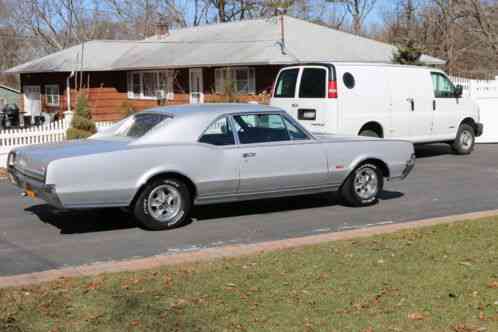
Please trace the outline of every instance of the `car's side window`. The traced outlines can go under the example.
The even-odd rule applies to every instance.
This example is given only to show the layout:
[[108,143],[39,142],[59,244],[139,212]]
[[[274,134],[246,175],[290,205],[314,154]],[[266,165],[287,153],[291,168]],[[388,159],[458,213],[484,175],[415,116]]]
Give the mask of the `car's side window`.
[[455,96],[455,88],[453,84],[448,78],[443,75],[439,73],[431,73],[434,91],[435,98],[454,98]]
[[303,71],[300,84],[299,93],[300,98],[326,98],[326,70],[319,68],[305,68]]
[[274,94],[274,98],[295,98],[295,92],[298,74],[299,74],[299,69],[295,69],[290,69],[282,71],[279,76],[276,85]]
[[203,134],[199,140],[199,142],[205,143],[218,146],[232,145],[235,144],[235,141],[232,128],[229,121],[228,117],[222,117],[209,126]]
[[291,140],[289,133],[284,123],[284,120],[280,114],[249,114],[247,115],[236,115],[234,118],[236,124],[235,128],[241,144],[261,143],[270,142],[287,141]]
[[287,119],[284,116],[284,121],[287,128],[289,134],[292,140],[308,140],[309,138],[301,129],[297,127]]

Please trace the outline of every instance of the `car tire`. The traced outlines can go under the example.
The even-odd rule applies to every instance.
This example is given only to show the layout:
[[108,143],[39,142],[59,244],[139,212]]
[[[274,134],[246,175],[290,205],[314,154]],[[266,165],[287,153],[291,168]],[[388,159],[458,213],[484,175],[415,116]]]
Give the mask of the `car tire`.
[[373,130],[367,129],[366,130],[362,130],[359,135],[359,136],[370,137],[380,138],[379,134]]
[[459,155],[466,155],[470,154],[473,150],[475,145],[475,132],[473,127],[467,124],[462,124],[459,128],[456,138],[451,145],[454,152]]
[[152,181],[146,185],[139,195],[133,208],[134,215],[143,227],[150,230],[163,230],[175,228],[185,225],[188,222],[192,206],[192,199],[188,188],[185,183],[178,179],[172,178],[165,178]]
[[378,203],[378,194],[382,191],[384,182],[383,174],[377,166],[371,163],[366,163],[357,167],[348,177],[340,188],[340,196],[347,205],[359,207],[372,205]]

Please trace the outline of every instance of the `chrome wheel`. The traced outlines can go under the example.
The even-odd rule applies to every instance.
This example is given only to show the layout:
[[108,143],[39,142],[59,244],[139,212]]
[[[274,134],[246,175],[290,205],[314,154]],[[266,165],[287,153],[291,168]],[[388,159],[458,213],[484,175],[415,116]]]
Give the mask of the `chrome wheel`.
[[377,173],[374,169],[367,167],[361,168],[356,172],[354,180],[354,190],[358,197],[364,200],[369,200],[373,198],[377,195],[379,188],[379,181]]
[[474,138],[473,134],[469,131],[465,129],[461,132],[460,139],[460,144],[463,150],[467,151],[468,150],[472,147],[474,142]]
[[152,190],[148,198],[147,203],[147,209],[150,215],[159,222],[166,223],[170,222],[172,220],[180,213],[182,204],[182,198],[180,193],[177,188],[168,184],[164,184],[159,186]]

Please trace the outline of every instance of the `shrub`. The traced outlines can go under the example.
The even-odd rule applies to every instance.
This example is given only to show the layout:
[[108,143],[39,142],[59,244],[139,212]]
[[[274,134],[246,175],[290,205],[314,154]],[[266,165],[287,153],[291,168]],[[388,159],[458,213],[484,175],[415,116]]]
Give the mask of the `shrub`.
[[422,50],[416,46],[413,41],[408,41],[406,44],[398,47],[397,51],[394,52],[392,62],[397,64],[410,65],[420,65],[424,64],[419,60],[422,54]]
[[71,127],[67,131],[67,137],[69,140],[74,139],[84,139],[96,133],[97,131],[95,122],[91,118],[91,114],[89,106],[87,97],[84,95],[80,95],[77,100],[76,109],[76,113],[75,113],[71,123]]
[[121,117],[125,118],[135,113],[136,113],[136,111],[133,107],[129,101],[124,101],[120,106],[118,112],[123,116]]

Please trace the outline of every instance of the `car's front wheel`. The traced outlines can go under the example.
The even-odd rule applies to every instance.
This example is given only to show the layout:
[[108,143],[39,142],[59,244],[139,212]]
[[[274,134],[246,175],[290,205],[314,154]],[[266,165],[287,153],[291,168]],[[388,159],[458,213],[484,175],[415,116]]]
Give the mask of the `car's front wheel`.
[[378,194],[382,191],[384,179],[381,170],[375,165],[370,163],[366,163],[356,168],[349,176],[341,187],[340,192],[342,198],[346,204],[353,206],[366,206],[374,204],[378,201]]
[[136,201],[134,208],[134,215],[145,228],[152,230],[162,230],[180,227],[188,222],[192,204],[192,199],[188,187],[181,180],[173,178],[169,178],[153,180],[143,189]]

